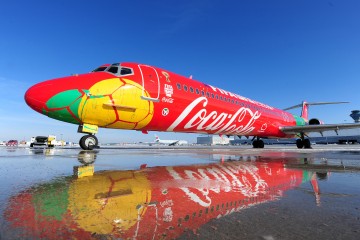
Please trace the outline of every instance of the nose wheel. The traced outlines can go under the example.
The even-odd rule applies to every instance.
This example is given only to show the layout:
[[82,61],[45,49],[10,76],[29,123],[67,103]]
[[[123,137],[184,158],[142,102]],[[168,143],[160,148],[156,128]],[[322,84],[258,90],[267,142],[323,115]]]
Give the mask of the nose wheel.
[[87,150],[93,150],[93,149],[98,147],[98,140],[96,136],[94,135],[88,134],[90,135],[85,135],[80,139],[79,144],[82,149]]

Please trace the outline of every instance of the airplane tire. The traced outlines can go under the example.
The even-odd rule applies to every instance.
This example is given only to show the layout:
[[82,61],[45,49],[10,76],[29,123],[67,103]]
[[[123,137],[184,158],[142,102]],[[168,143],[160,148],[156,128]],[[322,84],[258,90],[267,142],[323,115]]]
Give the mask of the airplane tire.
[[304,139],[303,142],[304,148],[309,149],[311,148],[311,143],[309,139]]
[[303,143],[302,139],[297,139],[296,142],[297,149],[298,147],[300,149],[304,147],[304,141]]
[[82,137],[79,142],[80,146],[83,150],[92,150],[97,147],[98,144],[98,140],[95,135],[86,135]]
[[252,144],[253,146],[253,148],[264,148],[264,142],[261,140],[254,140]]

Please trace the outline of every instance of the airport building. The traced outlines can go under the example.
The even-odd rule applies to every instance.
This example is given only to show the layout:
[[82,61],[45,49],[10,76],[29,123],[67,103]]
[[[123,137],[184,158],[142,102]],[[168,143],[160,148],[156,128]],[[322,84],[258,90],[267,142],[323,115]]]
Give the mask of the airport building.
[[234,138],[234,137],[221,136],[217,135],[203,135],[197,137],[197,144],[210,145],[229,145],[231,140],[235,139]]

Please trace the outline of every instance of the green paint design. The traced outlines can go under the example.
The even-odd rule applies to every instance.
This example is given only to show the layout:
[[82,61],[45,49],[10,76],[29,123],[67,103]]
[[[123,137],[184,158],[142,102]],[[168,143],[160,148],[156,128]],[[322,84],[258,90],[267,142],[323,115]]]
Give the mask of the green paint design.
[[95,96],[90,96],[90,100],[91,99],[101,98],[105,96],[103,95],[93,95]]
[[306,125],[306,123],[304,119],[298,116],[294,115],[293,114],[294,120],[295,118],[296,124],[297,126],[301,126]]
[[[56,119],[61,121],[77,124],[80,123],[75,119],[73,117],[70,113],[66,108],[63,109],[55,111],[48,112],[48,117]],[[74,114],[77,115],[76,111]]]
[[[72,90],[68,90],[57,94],[47,101],[46,105],[47,107],[50,111],[43,109],[43,114],[47,115],[52,118],[63,121],[71,123],[78,124],[79,122],[73,117],[75,116],[79,119],[78,110],[82,97],[82,93],[75,89]],[[60,110],[55,110],[51,111],[53,109],[58,109]]]
[[33,204],[35,208],[35,212],[40,215],[46,217],[53,217],[57,220],[62,220],[63,216],[67,211],[68,206],[69,202],[68,197],[69,199],[68,192],[69,184],[68,179],[63,179],[47,184],[41,185],[34,194],[32,200],[34,204]]
[[80,103],[82,99],[83,98],[81,98],[77,99],[71,106],[70,104],[70,109],[73,114],[77,117],[79,118],[78,111]]
[[49,109],[60,108],[64,108],[70,106],[74,101],[82,96],[82,95],[79,91],[74,89],[75,90],[68,90],[57,94],[47,101],[46,105]]
[[311,172],[304,170],[303,173],[302,183],[309,182],[311,180],[312,176],[312,172]]

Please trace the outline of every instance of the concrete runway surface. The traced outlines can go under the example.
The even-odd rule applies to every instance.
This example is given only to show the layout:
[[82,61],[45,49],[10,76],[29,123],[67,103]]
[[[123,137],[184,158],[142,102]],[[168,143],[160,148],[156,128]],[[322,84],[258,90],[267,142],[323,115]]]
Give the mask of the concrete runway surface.
[[360,145],[314,145],[313,149],[299,150],[294,146],[280,146],[276,145],[254,150],[248,146],[215,147],[203,146],[179,147],[127,147],[103,147],[94,151],[83,151],[78,148],[35,149],[0,147],[0,239],[266,239],[360,239]]

